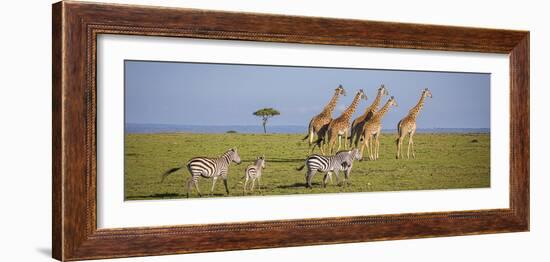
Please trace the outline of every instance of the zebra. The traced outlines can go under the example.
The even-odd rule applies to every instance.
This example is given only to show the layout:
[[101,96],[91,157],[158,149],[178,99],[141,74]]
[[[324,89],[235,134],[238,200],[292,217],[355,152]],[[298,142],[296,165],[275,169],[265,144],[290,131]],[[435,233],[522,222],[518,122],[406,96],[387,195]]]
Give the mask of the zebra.
[[242,178],[246,178],[246,179],[244,183],[243,194],[247,194],[246,193],[247,184],[248,182],[250,178],[252,180],[250,189],[253,193],[255,181],[257,178],[258,182],[258,187],[261,192],[261,183],[262,169],[266,168],[266,165],[265,156],[261,156],[259,157],[258,157],[253,165],[249,165],[245,170],[245,176]]
[[[213,180],[211,191],[212,195],[218,177],[222,177],[227,194],[229,195],[229,190],[227,184],[228,169],[231,162],[235,162],[236,164],[240,164],[241,160],[236,148],[231,148],[218,158],[196,157],[189,160],[186,165],[191,177],[187,181],[187,198],[189,197],[189,193],[192,189],[193,183],[199,196],[202,197],[201,193],[198,186],[198,178],[201,176],[205,178],[212,178]],[[161,183],[169,175],[183,168],[185,166],[180,166],[167,170],[164,174],[163,172]]]
[[355,148],[347,151],[340,151],[333,156],[324,156],[316,154],[311,155],[306,159],[305,164],[297,168],[296,170],[301,171],[307,164],[306,183],[306,188],[312,188],[311,182],[313,177],[317,171],[326,172],[325,177],[324,175],[322,186],[326,188],[326,184],[329,178],[331,178],[331,173],[335,173],[337,182],[339,185],[339,177],[338,172],[343,169],[345,177],[344,180],[344,185],[347,184],[354,160],[360,160],[362,157],[359,150]]

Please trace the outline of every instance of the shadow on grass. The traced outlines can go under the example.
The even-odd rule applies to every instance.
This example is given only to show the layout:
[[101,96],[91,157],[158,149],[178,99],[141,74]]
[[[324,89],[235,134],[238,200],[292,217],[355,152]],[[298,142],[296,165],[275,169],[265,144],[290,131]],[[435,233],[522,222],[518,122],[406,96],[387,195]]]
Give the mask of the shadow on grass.
[[170,198],[179,198],[186,197],[186,195],[185,194],[169,193],[161,193],[159,194],[146,195],[138,196],[132,196],[126,197],[126,200],[139,200],[151,198],[155,199]]
[[273,163],[288,163],[292,162],[301,163],[305,161],[305,158],[301,159],[292,159],[274,158],[266,158],[266,162],[268,163],[272,162]]
[[[284,189],[301,188],[306,188],[306,183],[293,183],[295,184],[285,185],[281,185],[277,186],[277,188]],[[312,185],[313,186],[317,186],[321,185],[321,184],[317,182],[313,182]]]
[[126,153],[125,156],[139,156],[142,154],[132,153]]
[[[125,201],[126,200],[136,200],[157,199],[174,199],[187,198],[187,194],[167,193],[162,193],[160,194],[144,195],[136,196],[132,196],[126,197]],[[224,193],[215,193],[211,194],[207,193],[203,193],[201,198],[216,197],[222,197],[227,195]],[[199,198],[199,196],[194,192],[189,194],[189,198]]]

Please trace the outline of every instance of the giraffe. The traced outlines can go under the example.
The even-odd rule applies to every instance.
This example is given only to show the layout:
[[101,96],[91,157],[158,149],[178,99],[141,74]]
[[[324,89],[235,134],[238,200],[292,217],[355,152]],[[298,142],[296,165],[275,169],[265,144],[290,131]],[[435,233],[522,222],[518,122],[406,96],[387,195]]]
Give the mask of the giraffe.
[[310,121],[308,129],[308,133],[302,140],[309,138],[309,145],[311,146],[313,142],[314,136],[317,135],[317,137],[323,137],[329,124],[332,119],[332,114],[335,108],[340,95],[346,95],[343,87],[340,84],[335,90],[335,92],[328,104],[326,105],[321,113],[313,117]]
[[402,143],[406,135],[408,134],[409,138],[407,152],[407,159],[409,159],[409,150],[412,150],[412,155],[415,159],[415,154],[413,137],[415,133],[416,129],[416,119],[419,113],[423,106],[426,97],[432,98],[432,95],[428,88],[425,88],[422,92],[421,96],[418,102],[409,112],[404,118],[400,120],[397,126],[398,132],[398,136],[396,140],[397,147],[397,151],[396,158],[398,159],[403,157],[401,151]]
[[342,136],[344,136],[344,148],[347,149],[347,145],[349,130],[350,120],[355,110],[361,99],[367,99],[367,97],[364,93],[362,89],[360,89],[355,96],[350,106],[337,118],[330,122],[328,128],[327,132],[328,136],[328,142],[329,151],[332,155],[335,142],[338,136],[338,147],[337,151],[341,149],[341,144]]
[[372,117],[376,111],[384,95],[389,95],[388,91],[383,84],[378,88],[378,89],[376,98],[370,106],[366,108],[365,113],[353,120],[351,127],[351,131],[350,142],[354,144],[357,148],[363,133],[363,129],[365,125]]
[[369,154],[369,160],[377,160],[379,156],[379,148],[380,144],[379,139],[382,127],[381,122],[384,116],[389,110],[391,106],[397,107],[397,103],[394,97],[392,95],[390,98],[380,110],[374,113],[373,117],[366,123],[363,129],[362,137],[364,138],[361,147],[361,154],[362,156],[365,146]]

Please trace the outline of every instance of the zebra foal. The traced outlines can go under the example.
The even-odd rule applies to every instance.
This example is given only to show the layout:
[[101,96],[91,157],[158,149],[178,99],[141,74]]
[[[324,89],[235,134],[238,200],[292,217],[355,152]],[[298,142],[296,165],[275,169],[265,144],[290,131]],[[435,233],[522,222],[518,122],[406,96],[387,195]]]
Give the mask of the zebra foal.
[[327,180],[331,177],[331,173],[335,173],[337,182],[339,185],[339,171],[344,171],[344,185],[346,184],[350,174],[354,160],[360,160],[362,157],[358,149],[354,148],[354,149],[347,151],[341,151],[332,156],[324,156],[316,154],[310,156],[306,159],[305,164],[297,168],[298,171],[302,170],[307,165],[306,182],[306,187],[311,189],[312,185],[311,182],[313,177],[317,171],[324,172],[326,173],[323,179],[322,187],[326,187]]
[[[191,159],[187,162],[186,166],[191,176],[187,182],[187,196],[188,198],[193,185],[201,198],[202,196],[198,186],[198,177],[213,178],[211,193],[213,192],[217,180],[220,176],[223,180],[226,192],[229,196],[229,190],[227,184],[227,180],[228,170],[231,162],[235,162],[236,164],[240,164],[241,160],[236,148],[232,148],[227,151],[221,156],[217,158],[201,157],[196,157]],[[174,168],[170,169],[163,173],[161,183],[169,175],[183,168],[184,166]]]
[[244,186],[243,190],[243,194],[246,194],[247,186],[249,179],[251,180],[251,185],[250,189],[253,193],[254,189],[255,181],[258,180],[258,187],[261,192],[261,183],[262,169],[266,168],[266,165],[265,156],[261,156],[259,157],[258,157],[253,165],[249,165],[245,170],[245,176],[242,178],[245,178]]

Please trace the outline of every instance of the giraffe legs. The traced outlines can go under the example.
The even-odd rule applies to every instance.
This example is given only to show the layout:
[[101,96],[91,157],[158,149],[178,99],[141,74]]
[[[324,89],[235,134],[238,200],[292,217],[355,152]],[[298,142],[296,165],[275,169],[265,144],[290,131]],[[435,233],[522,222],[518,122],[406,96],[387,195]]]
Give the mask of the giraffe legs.
[[364,156],[363,151],[364,153],[364,149],[366,146],[367,152],[368,156],[369,154],[369,159],[372,160],[372,144],[371,137],[369,136],[365,136],[363,142],[361,149],[361,155]]
[[358,146],[362,141],[363,134],[364,128],[364,124],[358,124],[356,127],[355,132],[355,136],[353,133],[352,135],[352,139],[354,139],[354,142],[355,148],[358,148]]
[[374,137],[370,135],[369,136],[369,156],[370,160],[374,160]]
[[412,137],[411,138],[412,141],[411,146],[411,150],[413,154],[413,159],[416,159],[416,154],[414,152],[414,141]]
[[375,136],[375,149],[374,160],[377,160],[379,157],[379,149],[380,145],[379,138],[379,134],[378,132]]
[[[410,159],[411,152],[412,152],[412,156],[414,160],[415,158],[414,139],[413,139],[415,132],[414,128],[413,130],[408,133],[409,138],[408,136],[407,155],[407,159]],[[396,157],[397,159],[405,157],[404,156],[402,152],[402,146],[403,142],[405,139],[406,134],[402,134],[398,137],[397,142],[397,153]]]
[[364,153],[364,149],[366,145],[366,141],[365,139],[361,145],[360,153],[361,155],[361,162],[364,156],[363,151]]
[[399,159],[400,153],[399,154],[400,148],[400,140],[402,140],[398,137],[396,140],[396,148],[397,146],[396,153],[396,159]]
[[335,138],[330,137],[331,134],[325,134],[324,136],[323,134],[323,139],[320,144],[319,146],[321,150],[321,153],[324,155],[329,153],[331,149],[331,144],[334,139]]
[[415,133],[415,130],[414,130],[410,133],[410,137],[409,139],[411,146],[412,155],[413,159],[415,159],[415,155],[414,142],[413,137]]
[[[326,149],[327,153],[331,153],[332,151],[332,149],[336,141],[336,138],[331,131],[332,130],[328,130],[326,138],[324,141],[326,141]],[[321,149],[322,154],[324,155],[326,153]],[[321,143],[320,148],[322,148],[322,144]]]
[[322,154],[324,154],[324,147],[326,144],[325,139],[327,138],[323,135],[318,134],[318,139],[312,147],[311,146],[310,154],[314,154],[313,153],[316,147],[320,147],[319,148]]
[[397,152],[396,159],[402,158],[403,157],[402,150],[402,145],[404,138],[404,136],[400,134],[397,140]]
[[376,160],[376,134],[374,134],[373,136],[372,134],[371,141],[372,155],[371,160]]
[[[407,159],[409,159],[409,153],[411,146],[413,142],[412,137],[412,133],[409,133],[409,137],[407,151]],[[413,153],[414,155],[414,152]]]
[[[315,128],[311,128],[310,132],[309,133],[309,143],[310,153],[308,154],[313,154],[313,151],[314,153],[316,147],[318,147],[322,153],[323,154],[324,154],[324,150],[323,145],[326,144],[326,140],[327,128],[328,128],[326,125],[317,130]],[[314,137],[318,138],[315,141]]]
[[358,146],[357,139],[356,140],[358,126],[353,127],[353,125],[351,130],[350,137],[350,146],[356,145],[354,146],[356,147]]
[[377,148],[376,159],[380,158],[379,157],[380,143],[379,139],[381,138],[377,137]]
[[329,154],[332,154],[333,152],[333,150],[337,141],[336,142],[337,138],[338,137],[331,136],[331,139],[328,140],[330,141],[328,146],[328,150],[327,150]]
[[[314,152],[315,148],[317,145],[313,145],[311,148],[310,153],[311,154]],[[321,151],[322,151],[322,147],[320,143],[319,145],[318,145]]]
[[409,159],[409,151],[411,143],[410,139],[410,135],[409,138],[407,149],[407,159]]
[[[346,149],[347,151],[348,147],[348,141],[349,131],[346,127],[346,131],[344,133],[344,149]],[[350,145],[351,147],[351,143],[350,141]]]
[[400,158],[401,146],[402,142],[402,138],[400,137],[398,137],[397,140],[397,146],[396,159],[399,159]]

